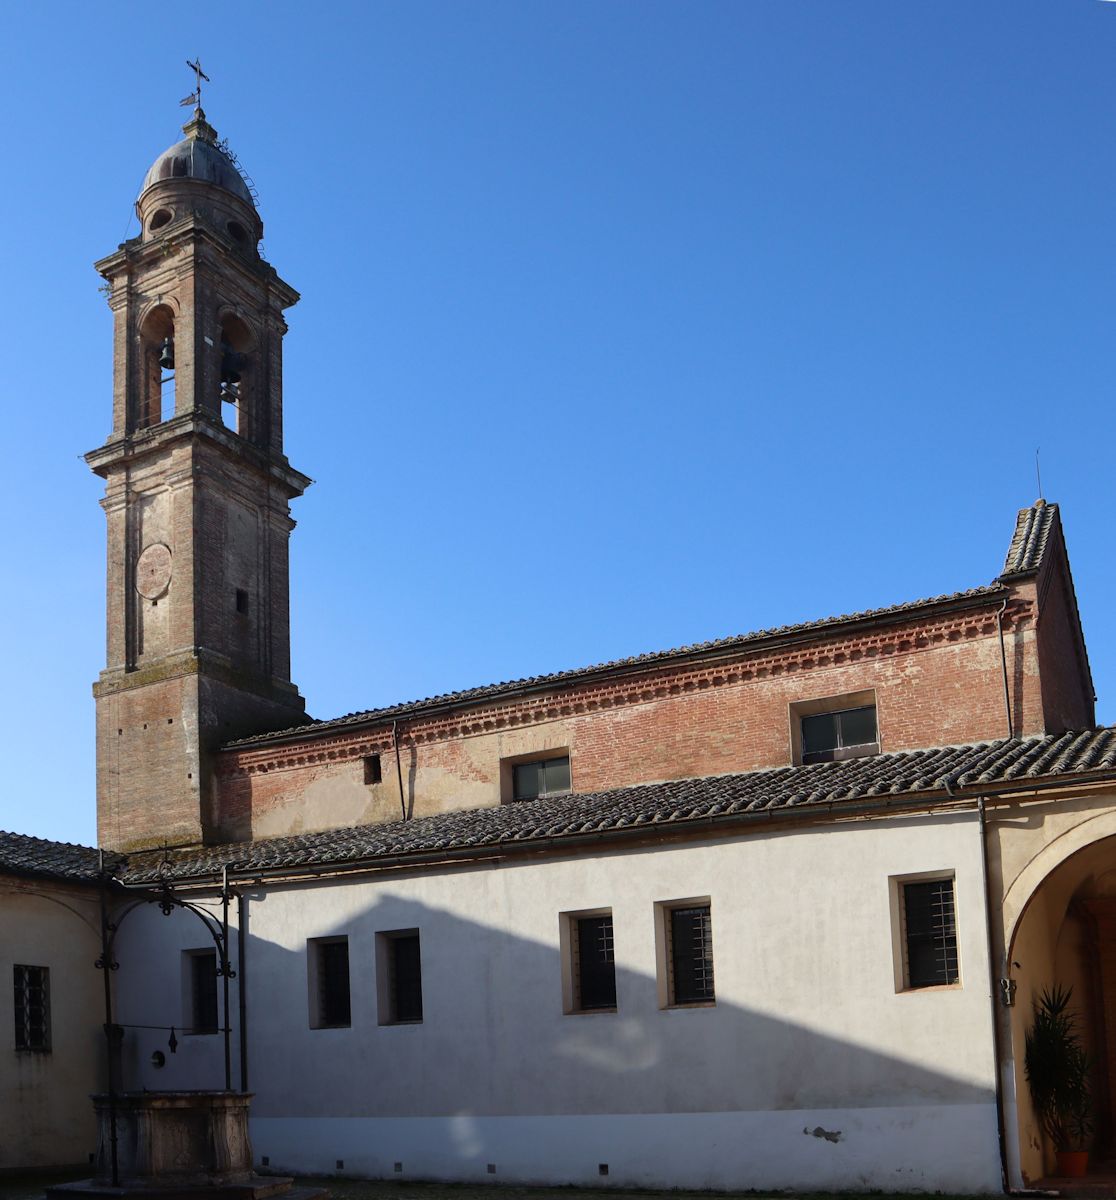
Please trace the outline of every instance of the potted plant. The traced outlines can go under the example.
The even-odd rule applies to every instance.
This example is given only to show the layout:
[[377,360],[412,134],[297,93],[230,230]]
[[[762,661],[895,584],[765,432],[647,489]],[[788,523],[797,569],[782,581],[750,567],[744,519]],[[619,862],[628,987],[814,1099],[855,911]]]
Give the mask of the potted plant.
[[1069,1007],[1073,989],[1056,985],[1044,990],[1034,1008],[1033,1024],[1026,1037],[1025,1072],[1036,1116],[1056,1150],[1059,1176],[1077,1177],[1085,1175],[1088,1158],[1088,1144],[1094,1129],[1090,1080],[1090,1059],[1081,1041],[1077,1016]]

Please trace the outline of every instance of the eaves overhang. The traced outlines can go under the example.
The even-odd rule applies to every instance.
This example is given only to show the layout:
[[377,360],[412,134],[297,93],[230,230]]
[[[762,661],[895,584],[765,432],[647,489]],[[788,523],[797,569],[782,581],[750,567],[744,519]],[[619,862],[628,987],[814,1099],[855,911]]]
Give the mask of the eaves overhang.
[[1013,595],[1010,588],[998,583],[945,597],[937,597],[878,610],[830,618],[781,629],[751,633],[694,646],[652,653],[633,658],[501,684],[488,685],[426,700],[412,701],[229,742],[221,748],[223,752],[244,751],[302,743],[392,723],[436,717],[486,704],[561,691],[586,684],[621,678],[639,678],[668,668],[734,662],[751,653],[788,649],[837,637],[845,637],[876,628],[889,628],[915,620],[1001,605]]

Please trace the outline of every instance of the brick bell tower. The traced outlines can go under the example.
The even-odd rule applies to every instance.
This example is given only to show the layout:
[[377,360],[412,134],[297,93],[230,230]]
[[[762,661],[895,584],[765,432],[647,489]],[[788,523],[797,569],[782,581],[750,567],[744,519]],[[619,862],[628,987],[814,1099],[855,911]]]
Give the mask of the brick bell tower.
[[304,702],[290,679],[288,543],[293,528],[288,505],[311,481],[288,464],[282,445],[282,340],[287,328],[282,313],[299,298],[257,251],[263,228],[250,188],[205,118],[200,98],[183,139],[156,159],[135,202],[142,232],[95,265],[107,284],[114,321],[113,427],[106,443],[85,458],[107,485],[102,503],[107,517],[107,664],[95,688],[99,844],[116,849],[217,840],[209,763],[215,747],[233,738],[304,722]]

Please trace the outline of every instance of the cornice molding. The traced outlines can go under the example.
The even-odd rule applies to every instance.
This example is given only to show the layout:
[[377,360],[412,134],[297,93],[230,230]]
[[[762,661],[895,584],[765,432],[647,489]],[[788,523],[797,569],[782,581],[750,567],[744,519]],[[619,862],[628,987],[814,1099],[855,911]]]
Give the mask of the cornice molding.
[[[996,636],[995,608],[990,604],[982,610],[967,610],[856,633],[821,632],[810,642],[789,647],[734,649],[715,661],[633,666],[630,673],[555,684],[552,690],[530,695],[465,702],[450,712],[398,717],[402,746],[411,747],[509,731],[608,710],[643,705],[728,686],[746,686],[754,682],[895,656],[928,652],[945,646]],[[259,747],[231,748],[218,752],[215,768],[219,777],[250,776],[329,763],[355,761],[372,754],[394,752],[390,718],[375,726],[342,728],[326,736],[308,729],[306,739]],[[1033,623],[1034,609],[1030,601],[1010,601],[1003,617],[1005,631],[1026,629]]]

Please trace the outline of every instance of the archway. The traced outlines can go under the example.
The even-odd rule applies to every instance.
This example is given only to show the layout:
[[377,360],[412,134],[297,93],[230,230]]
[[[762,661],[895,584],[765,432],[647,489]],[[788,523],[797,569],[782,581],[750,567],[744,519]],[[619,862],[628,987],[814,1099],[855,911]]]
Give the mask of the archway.
[[1086,822],[1064,838],[1047,845],[1016,882],[1029,875],[1027,892],[1014,884],[1005,900],[1005,914],[1017,913],[1008,946],[1009,972],[1017,987],[1017,1002],[1010,1012],[1012,1055],[1015,1066],[1015,1100],[1020,1169],[1025,1182],[1031,1183],[1054,1174],[1053,1148],[1047,1145],[1032,1106],[1024,1070],[1025,1042],[1036,1004],[1045,988],[1058,985],[1072,989],[1072,1008],[1092,1063],[1093,1104],[1096,1126],[1092,1169],[1107,1172],[1116,1153],[1116,833],[1087,840],[1089,832],[1102,834],[1102,828]]

